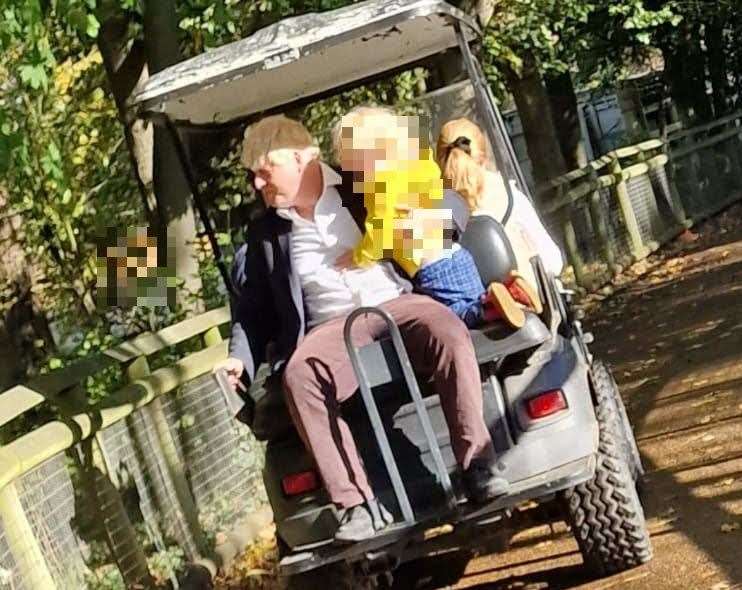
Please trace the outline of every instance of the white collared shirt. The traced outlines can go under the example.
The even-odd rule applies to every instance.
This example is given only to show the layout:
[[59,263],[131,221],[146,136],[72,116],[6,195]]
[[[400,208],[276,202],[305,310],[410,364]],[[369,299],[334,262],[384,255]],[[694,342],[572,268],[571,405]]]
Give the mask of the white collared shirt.
[[348,251],[354,249],[363,236],[347,208],[342,205],[342,200],[336,187],[341,183],[341,178],[335,171],[324,163],[320,163],[323,177],[323,191],[314,209],[314,220],[310,221],[300,216],[295,209],[278,209],[277,214],[292,221],[291,245],[290,252],[292,267],[299,277],[308,316],[307,325],[311,327],[333,318],[350,312],[360,306],[375,306],[412,291],[412,285],[397,274],[393,266],[387,262],[381,262],[362,269],[356,268],[339,270],[334,266],[337,258]]

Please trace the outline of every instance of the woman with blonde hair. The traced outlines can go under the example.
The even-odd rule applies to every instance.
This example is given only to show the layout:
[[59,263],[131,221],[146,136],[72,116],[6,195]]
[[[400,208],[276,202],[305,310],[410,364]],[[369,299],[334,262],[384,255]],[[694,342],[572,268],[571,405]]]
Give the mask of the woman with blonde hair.
[[[445,180],[464,197],[473,215],[488,215],[501,223],[504,219],[508,206],[508,196],[503,177],[488,160],[485,136],[480,128],[467,118],[460,118],[448,122],[442,127],[437,144],[436,157]],[[564,267],[561,251],[546,230],[531,202],[511,180],[511,190],[513,201],[511,213],[503,226],[514,250],[519,274],[534,288],[537,284],[530,260],[536,253],[540,256],[547,271],[558,277]]]

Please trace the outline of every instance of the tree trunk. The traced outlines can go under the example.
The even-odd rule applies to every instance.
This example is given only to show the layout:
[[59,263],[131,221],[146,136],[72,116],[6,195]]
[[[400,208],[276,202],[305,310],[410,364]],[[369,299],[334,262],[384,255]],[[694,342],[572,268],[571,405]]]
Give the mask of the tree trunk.
[[706,27],[705,34],[705,39],[708,55],[709,72],[713,90],[714,117],[719,118],[726,114],[728,110],[729,87],[724,39],[724,23],[717,14]]
[[149,224],[156,227],[159,223],[156,208],[156,203],[151,186],[153,149],[152,124],[145,128],[143,121],[137,121],[132,125],[128,124],[124,116],[127,100],[134,87],[147,76],[146,63],[143,44],[137,39],[127,51],[129,19],[121,12],[104,15],[97,40],[111,90],[123,128],[133,172],[137,183]]
[[[161,222],[159,236],[167,235],[168,240],[174,244],[176,257],[175,273],[184,283],[178,292],[178,303],[190,312],[198,312],[202,307],[200,297],[202,286],[194,244],[196,240],[196,223],[188,183],[178,158],[175,145],[167,130],[158,126],[154,133],[153,185]],[[174,0],[150,0],[145,3],[144,18],[144,38],[149,71],[154,74],[175,63],[181,59],[178,43],[176,14]]]
[[0,290],[2,305],[0,305],[0,384],[0,392],[24,380],[28,372],[43,358],[44,354],[55,347],[47,319],[38,300],[38,295],[33,288],[36,282],[34,269],[27,258],[23,245],[23,224],[21,216],[12,213],[9,209],[6,196],[0,192]]
[[676,38],[677,42],[663,47],[663,55],[666,64],[665,73],[672,91],[673,100],[677,103],[682,118],[686,123],[692,125],[713,119],[713,110],[706,90],[705,58],[700,45],[700,32],[697,26],[691,27],[681,23],[678,29]]
[[570,73],[565,72],[557,76],[551,76],[544,79],[549,98],[553,118],[562,155],[568,170],[572,170],[586,166],[588,161],[580,125],[577,98]]
[[533,55],[528,53],[523,56],[523,69],[520,76],[511,71],[507,73],[508,86],[514,98],[524,131],[528,154],[532,164],[534,180],[537,188],[550,180],[567,172],[565,161],[561,151],[546,89]]

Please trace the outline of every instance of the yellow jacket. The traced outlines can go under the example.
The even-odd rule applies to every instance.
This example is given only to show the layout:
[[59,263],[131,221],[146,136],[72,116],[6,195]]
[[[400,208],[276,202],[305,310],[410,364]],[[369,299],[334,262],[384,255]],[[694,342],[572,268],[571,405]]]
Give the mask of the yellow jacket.
[[430,209],[437,208],[442,204],[443,186],[440,170],[433,158],[430,150],[421,151],[420,159],[400,161],[395,168],[377,171],[372,179],[363,181],[364,204],[367,210],[365,225],[365,235],[353,253],[354,263],[359,266],[365,266],[372,262],[387,258],[393,259],[412,277],[417,273],[421,260],[420,254],[413,249],[406,248],[407,252],[402,251],[402,244],[395,240],[395,220],[407,218],[407,214],[396,211],[395,207],[404,206],[410,209]]

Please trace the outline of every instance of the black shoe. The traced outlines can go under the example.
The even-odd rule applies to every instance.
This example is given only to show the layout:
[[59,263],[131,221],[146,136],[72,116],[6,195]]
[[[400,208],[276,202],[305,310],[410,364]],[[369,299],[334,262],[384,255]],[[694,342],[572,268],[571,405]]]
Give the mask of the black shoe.
[[484,503],[494,499],[499,496],[507,494],[509,490],[509,484],[507,480],[496,475],[493,471],[492,467],[483,461],[479,461],[475,459],[464,473],[463,478],[469,500],[478,504]]
[[336,542],[345,543],[351,543],[369,539],[393,521],[392,516],[382,504],[374,499],[370,501],[376,504],[374,508],[378,507],[378,518],[373,517],[371,513],[377,511],[374,509],[370,510],[368,504],[363,504],[355,506],[346,510],[334,537]]

